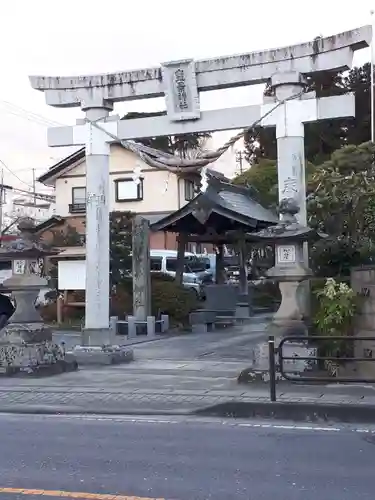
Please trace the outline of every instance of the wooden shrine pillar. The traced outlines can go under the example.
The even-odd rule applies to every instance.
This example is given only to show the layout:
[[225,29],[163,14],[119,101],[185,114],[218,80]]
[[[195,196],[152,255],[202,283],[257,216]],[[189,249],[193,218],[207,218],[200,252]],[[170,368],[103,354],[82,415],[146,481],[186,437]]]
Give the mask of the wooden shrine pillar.
[[215,275],[216,273],[215,279],[217,284],[222,284],[225,282],[224,269],[224,246],[223,244],[219,244],[217,245],[216,258],[216,264]]
[[239,241],[239,291],[240,295],[248,295],[248,286],[247,274],[246,251],[246,243],[243,237]]
[[187,234],[183,233],[179,233],[177,240],[178,242],[177,254],[176,273],[175,280],[178,284],[182,284],[183,282],[184,263],[185,259],[185,251],[187,240]]

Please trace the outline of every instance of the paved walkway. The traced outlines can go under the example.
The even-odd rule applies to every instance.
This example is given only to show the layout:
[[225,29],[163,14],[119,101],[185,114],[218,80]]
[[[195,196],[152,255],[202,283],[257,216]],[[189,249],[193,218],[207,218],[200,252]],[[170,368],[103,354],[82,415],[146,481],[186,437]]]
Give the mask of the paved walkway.
[[[242,369],[248,367],[252,349],[255,344],[266,339],[265,322],[259,321],[253,324],[204,334],[188,334],[134,345],[135,361],[130,364],[96,368],[84,368],[74,373],[69,373],[47,378],[0,378],[0,411],[38,411],[112,413],[127,413],[190,412],[228,402],[256,402],[269,400],[269,388],[267,384],[247,385],[238,385],[237,378]],[[371,386],[364,387],[350,386],[309,386],[295,385],[284,382],[278,385],[278,400],[292,402],[365,404],[375,406],[375,388]]]

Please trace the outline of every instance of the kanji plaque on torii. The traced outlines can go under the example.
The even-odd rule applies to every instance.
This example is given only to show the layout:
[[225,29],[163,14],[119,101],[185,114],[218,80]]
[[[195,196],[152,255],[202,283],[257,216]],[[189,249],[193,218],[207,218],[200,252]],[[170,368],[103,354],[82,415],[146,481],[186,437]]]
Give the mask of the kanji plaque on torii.
[[[370,25],[347,32],[302,44],[271,50],[205,60],[183,60],[163,64],[159,67],[117,73],[74,77],[30,77],[32,87],[45,92],[47,105],[61,107],[80,106],[86,113],[87,121],[99,121],[101,130],[88,123],[71,127],[57,127],[49,130],[48,141],[50,146],[84,145],[86,150],[87,216],[86,237],[86,265],[89,270],[86,274],[86,329],[108,329],[109,305],[109,225],[108,187],[110,145],[115,135],[120,140],[198,132],[247,128],[260,119],[278,102],[282,104],[260,122],[262,126],[276,126],[278,156],[279,194],[284,198],[284,191],[295,192],[299,207],[300,222],[304,223],[306,217],[304,143],[304,122],[354,116],[354,96],[348,95],[316,99],[314,94],[303,94],[306,75],[323,71],[349,69],[352,64],[353,52],[370,44],[372,34]],[[275,90],[275,102],[256,105],[207,111],[199,110],[199,92],[257,84],[270,81]],[[117,121],[108,121],[115,102],[157,97],[166,96],[167,116]]]

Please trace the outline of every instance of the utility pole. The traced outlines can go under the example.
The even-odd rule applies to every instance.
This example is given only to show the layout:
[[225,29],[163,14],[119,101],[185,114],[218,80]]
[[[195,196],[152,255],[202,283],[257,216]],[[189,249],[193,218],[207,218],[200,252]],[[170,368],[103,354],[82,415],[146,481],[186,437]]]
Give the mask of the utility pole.
[[[375,107],[374,88],[374,36],[372,31],[372,35],[370,49],[371,57],[370,66],[371,78],[370,83],[371,87],[370,96],[370,104],[371,108],[370,112],[371,128],[371,142],[374,143],[375,135],[375,127],[374,116],[375,112],[374,105]],[[371,10],[370,13],[372,30],[374,29],[374,10]]]
[[243,162],[245,159],[244,151],[237,151],[236,154],[236,162],[239,166],[240,172],[241,175],[243,172]]
[[32,168],[32,176],[33,196],[33,200],[34,208],[36,205],[36,183],[35,172],[35,168]]
[[[0,236],[2,236],[3,224],[3,212],[4,194],[5,190],[4,189],[4,171],[2,167],[1,169],[1,177],[0,196]],[[0,246],[2,242],[0,240]]]

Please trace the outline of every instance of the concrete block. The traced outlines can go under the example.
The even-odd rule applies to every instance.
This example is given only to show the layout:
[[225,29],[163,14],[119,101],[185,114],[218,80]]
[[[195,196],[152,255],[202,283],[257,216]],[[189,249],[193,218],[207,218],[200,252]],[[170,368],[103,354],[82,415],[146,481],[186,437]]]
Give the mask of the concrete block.
[[199,324],[211,324],[215,322],[217,316],[216,311],[200,310],[199,311],[195,311],[189,314],[189,321],[190,325]]
[[155,336],[155,316],[147,316],[147,337],[151,337]]
[[206,308],[209,310],[215,310],[221,313],[229,311],[230,312],[234,313],[236,306],[237,298],[238,294],[238,290],[236,286],[224,284],[209,285],[205,288],[206,294]]
[[95,346],[110,345],[114,342],[115,336],[113,331],[110,327],[106,329],[86,329],[82,330],[81,335],[81,345],[86,346]]
[[121,346],[75,346],[72,352],[79,366],[80,365],[109,365],[129,362],[134,359],[134,354],[132,348]]
[[192,323],[191,328],[192,333],[207,333],[208,331],[208,325],[206,324],[193,324]]
[[235,316],[237,318],[249,318],[250,314],[249,313],[249,307],[248,303],[243,303],[242,301],[241,303],[237,303],[236,307]]

